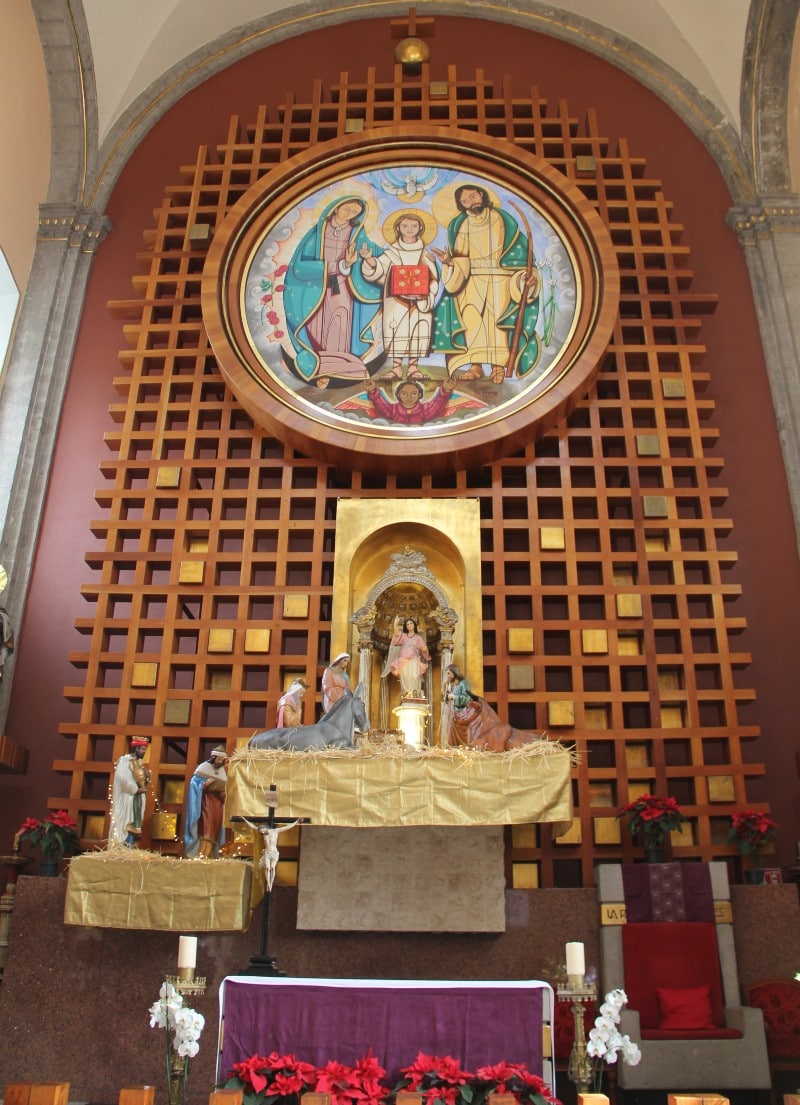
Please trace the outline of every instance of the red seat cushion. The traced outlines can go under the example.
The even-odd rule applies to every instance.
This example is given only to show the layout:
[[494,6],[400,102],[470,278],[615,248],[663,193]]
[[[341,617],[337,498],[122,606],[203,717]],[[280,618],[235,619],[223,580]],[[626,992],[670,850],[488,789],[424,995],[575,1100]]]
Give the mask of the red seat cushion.
[[670,1030],[692,1030],[713,1029],[715,1025],[713,1019],[709,988],[707,984],[699,987],[679,988],[668,988],[656,987],[661,1017],[659,1028]]
[[641,1029],[641,1036],[642,1040],[681,1040],[724,1039],[739,1039],[743,1037],[743,1033],[737,1029],[715,1026],[710,1029],[698,1030]]

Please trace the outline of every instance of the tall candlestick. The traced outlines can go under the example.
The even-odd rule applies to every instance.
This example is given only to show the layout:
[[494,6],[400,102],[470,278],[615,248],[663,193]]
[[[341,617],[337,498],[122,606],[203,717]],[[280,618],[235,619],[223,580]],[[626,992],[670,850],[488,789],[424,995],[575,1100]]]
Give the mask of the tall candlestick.
[[568,942],[566,945],[566,972],[568,977],[576,976],[582,978],[585,974],[585,965],[584,944],[580,942]]
[[179,939],[178,964],[178,969],[194,969],[196,965],[197,953],[197,936],[192,936],[182,935]]

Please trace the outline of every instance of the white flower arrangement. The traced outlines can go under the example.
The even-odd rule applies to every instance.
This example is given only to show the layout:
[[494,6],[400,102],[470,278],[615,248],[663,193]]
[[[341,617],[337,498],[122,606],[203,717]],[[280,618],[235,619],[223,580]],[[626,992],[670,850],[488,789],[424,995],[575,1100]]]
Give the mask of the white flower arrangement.
[[[150,1008],[150,1026],[165,1029],[167,1036],[166,1058],[168,1083],[176,1076],[181,1079],[184,1089],[188,1076],[188,1061],[199,1053],[199,1038],[205,1023],[204,1016],[183,1004],[183,997],[170,982],[163,982],[159,992],[159,998]],[[170,1056],[170,1032],[172,1032],[171,1048],[174,1054]]]
[[593,1027],[588,1034],[587,1053],[594,1061],[594,1074],[595,1088],[599,1088],[604,1064],[614,1064],[621,1053],[621,1061],[633,1067],[641,1061],[641,1052],[637,1044],[626,1034],[621,1034],[618,1029],[621,1009],[627,1002],[627,994],[621,989],[615,989],[606,994]]

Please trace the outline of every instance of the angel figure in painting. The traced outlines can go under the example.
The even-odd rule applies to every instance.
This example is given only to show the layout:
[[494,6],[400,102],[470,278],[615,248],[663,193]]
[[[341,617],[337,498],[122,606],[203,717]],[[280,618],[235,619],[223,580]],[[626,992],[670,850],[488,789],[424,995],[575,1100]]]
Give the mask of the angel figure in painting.
[[401,379],[403,362],[408,361],[407,378],[411,379],[421,376],[418,362],[430,352],[432,313],[439,286],[439,275],[435,260],[427,253],[426,244],[436,235],[436,223],[428,213],[414,209],[408,209],[393,214],[384,226],[384,234],[390,243],[380,256],[375,257],[367,245],[361,246],[362,270],[367,281],[381,284],[383,291],[382,321],[384,346],[391,363],[388,371],[382,375],[384,379]]
[[395,632],[390,644],[387,662],[382,675],[390,674],[399,679],[401,698],[417,698],[424,697],[423,678],[431,661],[431,657],[424,637],[420,634],[417,621],[410,617],[405,620],[398,616],[395,620]]
[[428,400],[424,400],[424,390],[421,384],[414,378],[409,377],[398,384],[395,389],[396,401],[389,400],[375,380],[371,379],[366,382],[365,387],[368,398],[378,416],[405,425],[421,425],[433,419],[444,416],[447,412],[448,404],[455,386],[454,381],[450,379],[445,379]]

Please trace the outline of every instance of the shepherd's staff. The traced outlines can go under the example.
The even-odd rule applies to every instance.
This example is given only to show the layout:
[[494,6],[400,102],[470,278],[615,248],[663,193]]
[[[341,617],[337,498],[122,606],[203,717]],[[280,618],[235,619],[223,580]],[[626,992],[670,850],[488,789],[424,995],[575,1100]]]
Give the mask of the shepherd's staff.
[[527,236],[527,255],[524,280],[522,286],[519,306],[515,322],[506,370],[505,377],[512,377],[516,367],[515,363],[518,355],[525,306],[530,289],[534,285],[535,265],[531,228],[526,215],[514,201],[510,200],[510,204],[518,214]]

